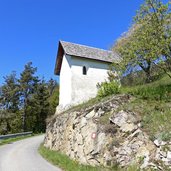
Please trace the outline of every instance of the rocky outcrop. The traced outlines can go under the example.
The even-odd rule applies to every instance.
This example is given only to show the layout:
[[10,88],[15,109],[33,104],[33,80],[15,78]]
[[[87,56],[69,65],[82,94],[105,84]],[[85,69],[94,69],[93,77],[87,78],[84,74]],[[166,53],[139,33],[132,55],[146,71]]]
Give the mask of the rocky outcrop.
[[128,111],[119,110],[122,104],[127,103],[130,99],[130,97],[126,95],[118,95],[120,96],[115,96],[105,101],[85,109],[83,108],[78,111],[66,112],[56,116],[52,121],[48,124],[44,144],[47,147],[51,149],[60,151],[68,155],[72,159],[76,160],[83,164],[98,165],[111,166],[117,163],[121,166],[125,166],[130,165],[136,163],[140,164],[141,168],[150,167],[159,168],[155,163],[154,165],[154,160],[162,160],[160,153],[160,151],[169,164],[169,157],[171,161],[171,153],[162,153],[159,146],[157,147],[155,143],[151,141],[146,133],[142,131],[141,126],[141,118],[135,113]]

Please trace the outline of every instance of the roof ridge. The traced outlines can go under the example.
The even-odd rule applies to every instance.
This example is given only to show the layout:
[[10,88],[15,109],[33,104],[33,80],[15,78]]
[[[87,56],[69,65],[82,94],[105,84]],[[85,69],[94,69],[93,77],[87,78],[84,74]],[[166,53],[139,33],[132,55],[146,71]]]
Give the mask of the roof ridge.
[[115,53],[113,51],[109,50],[107,50],[99,48],[86,45],[76,43],[64,41],[62,40],[60,40],[61,44],[62,42],[67,43],[68,43],[76,45],[85,47],[93,49],[102,50],[103,51]]

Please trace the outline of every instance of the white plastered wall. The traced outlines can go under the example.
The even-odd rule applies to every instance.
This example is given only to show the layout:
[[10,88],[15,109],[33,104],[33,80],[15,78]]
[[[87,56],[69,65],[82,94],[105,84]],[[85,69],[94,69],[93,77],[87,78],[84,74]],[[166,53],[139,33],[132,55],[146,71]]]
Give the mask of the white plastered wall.
[[[71,84],[71,103],[72,105],[79,104],[90,99],[91,98],[95,97],[97,94],[97,83],[100,83],[106,81],[108,76],[107,72],[109,68],[109,64],[104,62],[84,58],[74,57],[72,55],[71,60]],[[83,66],[86,66],[87,71],[87,75],[83,75]]]
[[70,66],[71,62],[71,57],[67,55],[64,54],[62,62],[62,64],[60,72],[60,85],[59,102],[59,107],[62,108],[66,107],[67,105],[71,103],[71,64]]

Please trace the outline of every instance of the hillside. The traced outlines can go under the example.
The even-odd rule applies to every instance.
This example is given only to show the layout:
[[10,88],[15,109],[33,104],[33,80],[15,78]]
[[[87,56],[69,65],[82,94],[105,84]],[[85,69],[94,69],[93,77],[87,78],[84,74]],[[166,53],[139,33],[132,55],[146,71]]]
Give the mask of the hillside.
[[107,167],[111,167],[117,165],[124,167],[136,164],[139,168],[168,169],[171,161],[171,113],[170,115],[171,106],[170,102],[171,98],[171,79],[166,76],[159,80],[149,84],[133,87],[125,87],[121,89],[121,93],[118,95],[114,95],[101,99],[95,98],[84,104],[75,107],[65,112],[55,116],[49,120],[49,123],[47,127],[46,136],[44,144],[48,148],[59,151],[68,155],[72,159],[79,161],[80,163],[92,165],[103,165]]

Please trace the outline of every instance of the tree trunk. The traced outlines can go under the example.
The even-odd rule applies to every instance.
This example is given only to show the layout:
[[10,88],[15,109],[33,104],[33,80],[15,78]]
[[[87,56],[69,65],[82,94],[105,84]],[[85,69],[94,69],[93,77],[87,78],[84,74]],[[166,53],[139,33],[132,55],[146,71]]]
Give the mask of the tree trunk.
[[148,66],[146,67],[145,68],[142,63],[142,66],[140,63],[139,65],[145,73],[146,75],[146,83],[150,83],[152,81],[151,78],[151,61],[147,61]]
[[145,71],[146,75],[146,83],[150,83],[152,80],[151,76],[151,72],[149,68]]

